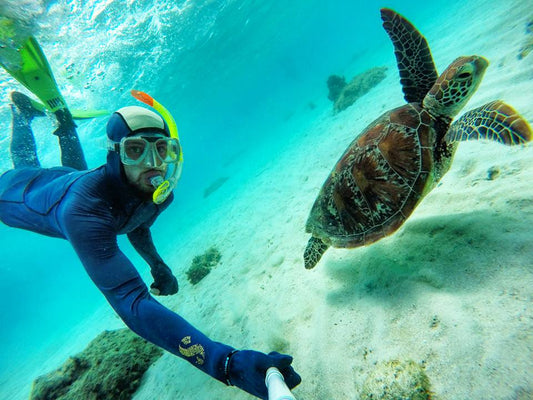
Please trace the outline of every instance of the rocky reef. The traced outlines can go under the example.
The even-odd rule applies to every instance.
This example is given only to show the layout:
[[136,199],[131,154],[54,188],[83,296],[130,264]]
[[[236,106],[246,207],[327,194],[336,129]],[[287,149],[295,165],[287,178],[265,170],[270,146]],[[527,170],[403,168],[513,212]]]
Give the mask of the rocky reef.
[[387,69],[386,67],[375,67],[357,75],[347,84],[344,77],[332,75],[328,78],[327,83],[329,91],[328,98],[334,103],[333,106],[335,113],[342,111],[352,105],[355,101],[368,92],[385,78]]
[[146,371],[163,353],[161,349],[141,338],[128,329],[122,329],[113,331],[105,331],[91,341],[84,351],[70,358],[57,370],[41,376],[34,381],[30,400],[127,400],[131,398],[140,385],[142,377]]
[[360,400],[396,400],[400,399],[419,400],[432,400],[429,379],[421,365],[411,360],[403,361],[394,360],[392,361],[378,363],[368,376],[363,385]]
[[194,257],[192,263],[190,267],[186,273],[188,279],[194,286],[198,283],[210,272],[213,267],[217,265],[221,258],[221,253],[214,247],[212,247],[203,254]]

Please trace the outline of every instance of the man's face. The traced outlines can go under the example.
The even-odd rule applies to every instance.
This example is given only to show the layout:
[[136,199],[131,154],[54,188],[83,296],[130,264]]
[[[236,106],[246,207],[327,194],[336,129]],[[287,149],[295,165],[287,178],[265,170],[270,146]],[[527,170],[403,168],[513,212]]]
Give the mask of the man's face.
[[139,190],[145,193],[153,193],[156,189],[151,183],[151,179],[155,176],[160,176],[164,178],[166,173],[167,167],[168,166],[164,163],[157,167],[144,164],[138,165],[123,165],[125,174],[129,184],[133,185],[135,187]]
[[[136,165],[129,165],[123,164],[125,175],[128,181],[128,183],[135,187],[139,190],[144,193],[152,194],[156,188],[151,183],[151,179],[156,176],[160,176],[164,178],[168,167],[166,163],[161,162],[150,150],[148,154],[142,162]],[[143,137],[149,138],[152,136],[144,134]],[[155,137],[155,135],[151,137]]]

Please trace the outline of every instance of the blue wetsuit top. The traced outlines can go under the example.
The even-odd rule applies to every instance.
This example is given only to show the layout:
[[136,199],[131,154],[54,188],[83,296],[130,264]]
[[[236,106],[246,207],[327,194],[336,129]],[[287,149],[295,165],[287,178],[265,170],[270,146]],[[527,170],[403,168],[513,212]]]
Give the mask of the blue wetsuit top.
[[127,234],[131,243],[152,268],[163,262],[153,244],[149,228],[158,216],[172,201],[172,195],[162,205],[156,205],[150,200],[143,199],[135,189],[128,185],[117,168],[118,162],[108,155],[108,163],[99,168],[87,171],[78,171],[63,167],[49,169],[37,168],[24,168],[9,170],[0,177],[0,220],[10,226],[33,231],[42,234],[66,239],[71,243],[90,277],[128,327],[145,339],[187,360],[200,369],[222,382],[226,382],[224,371],[226,358],[233,348],[224,344],[212,341],[175,313],[163,306],[152,297],[134,266],[117,246],[117,234]]

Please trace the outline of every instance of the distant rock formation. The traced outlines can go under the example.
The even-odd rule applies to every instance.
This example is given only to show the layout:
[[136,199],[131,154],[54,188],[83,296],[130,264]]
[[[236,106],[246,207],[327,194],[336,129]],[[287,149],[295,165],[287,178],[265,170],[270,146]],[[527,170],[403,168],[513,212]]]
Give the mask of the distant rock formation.
[[334,111],[337,113],[349,107],[359,98],[368,92],[385,78],[387,69],[386,67],[375,67],[357,75],[348,83],[346,83],[345,78],[337,75],[332,75],[328,78],[327,83],[329,91],[328,97],[334,104]]
[[344,77],[336,75],[331,75],[327,81],[327,85],[329,90],[328,99],[335,103],[340,96],[345,87],[346,87],[347,83]]
[[91,341],[84,351],[70,358],[57,370],[37,378],[33,384],[30,400],[127,400],[131,398],[140,385],[141,379],[146,371],[163,353],[161,349],[141,338],[128,329],[122,329],[113,331],[105,331]]

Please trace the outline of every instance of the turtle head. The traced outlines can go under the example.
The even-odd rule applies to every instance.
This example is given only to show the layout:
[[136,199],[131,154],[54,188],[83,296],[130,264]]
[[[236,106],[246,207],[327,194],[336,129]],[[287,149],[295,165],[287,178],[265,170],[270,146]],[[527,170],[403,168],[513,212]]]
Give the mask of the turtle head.
[[489,63],[484,57],[475,56],[465,56],[457,58],[439,77],[433,86],[423,100],[423,106],[434,116],[452,119],[466,104],[477,89],[481,81],[485,71]]

